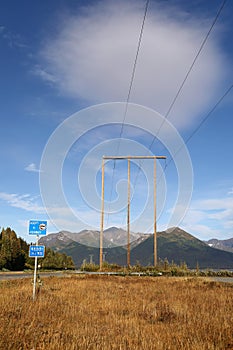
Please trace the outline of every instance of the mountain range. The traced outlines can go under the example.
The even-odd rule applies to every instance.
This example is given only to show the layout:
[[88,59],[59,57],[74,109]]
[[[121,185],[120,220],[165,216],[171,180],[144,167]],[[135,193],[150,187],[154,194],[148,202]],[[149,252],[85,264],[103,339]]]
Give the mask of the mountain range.
[[[215,248],[210,241],[204,243],[190,234],[179,228],[173,228],[157,233],[157,249],[158,259],[168,259],[169,262],[174,262],[178,264],[185,262],[189,268],[196,268],[197,264],[200,268],[229,269],[233,269],[233,252],[220,250]],[[44,236],[40,238],[39,243],[72,257],[74,262],[77,267],[81,266],[84,260],[89,261],[99,264],[99,231],[91,230],[84,230],[78,233],[72,233],[68,231],[62,231]],[[127,232],[121,228],[113,227],[104,231],[103,257],[107,262],[122,265],[127,265]],[[138,263],[144,266],[153,264],[153,234],[135,233],[131,232],[130,239],[130,262],[132,266]]]
[[233,238],[228,239],[224,240],[219,240],[214,238],[207,241],[206,242],[209,246],[214,248],[226,251],[231,252],[233,253]]

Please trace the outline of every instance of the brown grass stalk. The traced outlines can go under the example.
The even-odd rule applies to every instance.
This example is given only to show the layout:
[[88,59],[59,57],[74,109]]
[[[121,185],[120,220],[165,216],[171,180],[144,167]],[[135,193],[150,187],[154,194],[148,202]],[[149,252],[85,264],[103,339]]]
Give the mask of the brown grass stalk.
[[60,349],[77,350],[92,349],[98,350],[123,349],[144,350],[152,349],[165,350],[188,349],[192,350],[233,349],[233,289],[231,284],[222,284],[198,278],[134,277],[104,276],[74,276],[69,278],[45,278],[35,301],[32,300],[32,287],[31,280],[27,279],[0,283],[0,349],[25,350]]

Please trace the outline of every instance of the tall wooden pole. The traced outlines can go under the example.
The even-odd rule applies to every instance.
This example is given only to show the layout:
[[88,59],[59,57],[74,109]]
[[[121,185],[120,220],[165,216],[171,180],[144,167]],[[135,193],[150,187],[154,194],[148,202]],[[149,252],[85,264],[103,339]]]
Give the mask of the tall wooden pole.
[[157,264],[157,235],[156,218],[156,157],[154,160],[154,266],[158,265]]
[[156,216],[156,159],[166,159],[166,156],[103,156],[102,163],[102,199],[101,218],[100,241],[100,269],[102,269],[103,255],[103,236],[104,214],[104,160],[111,159],[117,160],[118,159],[127,159],[128,161],[128,201],[127,222],[128,239],[127,260],[127,265],[130,266],[130,159],[154,159],[154,266],[158,265],[157,264],[157,239]]
[[128,197],[127,214],[127,266],[130,267],[130,161],[128,158]]
[[100,251],[99,262],[100,270],[102,269],[103,257],[103,235],[104,217],[104,159],[102,159],[102,183],[101,200],[101,219],[100,236]]

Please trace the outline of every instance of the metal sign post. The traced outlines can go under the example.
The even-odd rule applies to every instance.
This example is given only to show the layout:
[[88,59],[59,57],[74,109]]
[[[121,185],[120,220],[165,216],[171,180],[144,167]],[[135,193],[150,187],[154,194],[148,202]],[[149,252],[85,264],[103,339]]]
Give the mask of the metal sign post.
[[34,274],[33,285],[33,300],[35,300],[36,292],[36,283],[37,273],[38,257],[43,258],[45,254],[45,246],[42,246],[38,245],[39,236],[37,235],[36,245],[31,245],[29,251],[29,257],[31,257],[35,258]]
[[[37,262],[38,258],[36,255],[35,259],[34,272],[33,287],[33,301],[35,300],[36,292],[36,284],[37,268]],[[38,237],[37,235],[36,245],[38,246],[39,235]]]
[[43,258],[45,253],[45,247],[43,246],[38,245],[39,237],[41,235],[46,235],[47,225],[47,221],[30,220],[29,225],[29,234],[31,235],[35,235],[37,236],[36,241],[36,245],[31,245],[29,249],[29,257],[31,257],[35,258],[34,272],[33,285],[33,301],[35,300],[36,296],[36,285],[37,271],[38,257]]

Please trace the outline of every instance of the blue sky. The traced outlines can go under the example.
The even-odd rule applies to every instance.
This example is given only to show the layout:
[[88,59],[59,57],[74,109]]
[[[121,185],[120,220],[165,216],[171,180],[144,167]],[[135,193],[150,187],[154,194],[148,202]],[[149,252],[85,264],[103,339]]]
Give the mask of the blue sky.
[[[48,232],[56,232],[63,229],[77,232],[85,228],[100,228],[101,159],[103,155],[166,155],[167,161],[157,160],[157,186],[158,230],[177,225],[201,239],[217,238],[222,239],[233,237],[233,168],[232,155],[233,143],[232,134],[233,124],[232,117],[233,97],[232,90],[189,141],[186,148],[183,143],[194,131],[223,94],[232,85],[233,37],[233,1],[227,1],[170,113],[166,114],[212,23],[222,3],[220,0],[203,1],[150,0],[127,112],[125,108],[145,5],[145,0],[106,1],[28,1],[2,0],[0,4],[0,92],[1,120],[0,157],[1,164],[0,183],[0,227],[10,226],[22,237],[28,240],[28,219],[48,220]],[[131,163],[131,218],[133,231],[152,232],[153,218],[153,161]],[[126,222],[127,178],[127,161],[109,161],[105,167],[105,226],[124,226]]]

